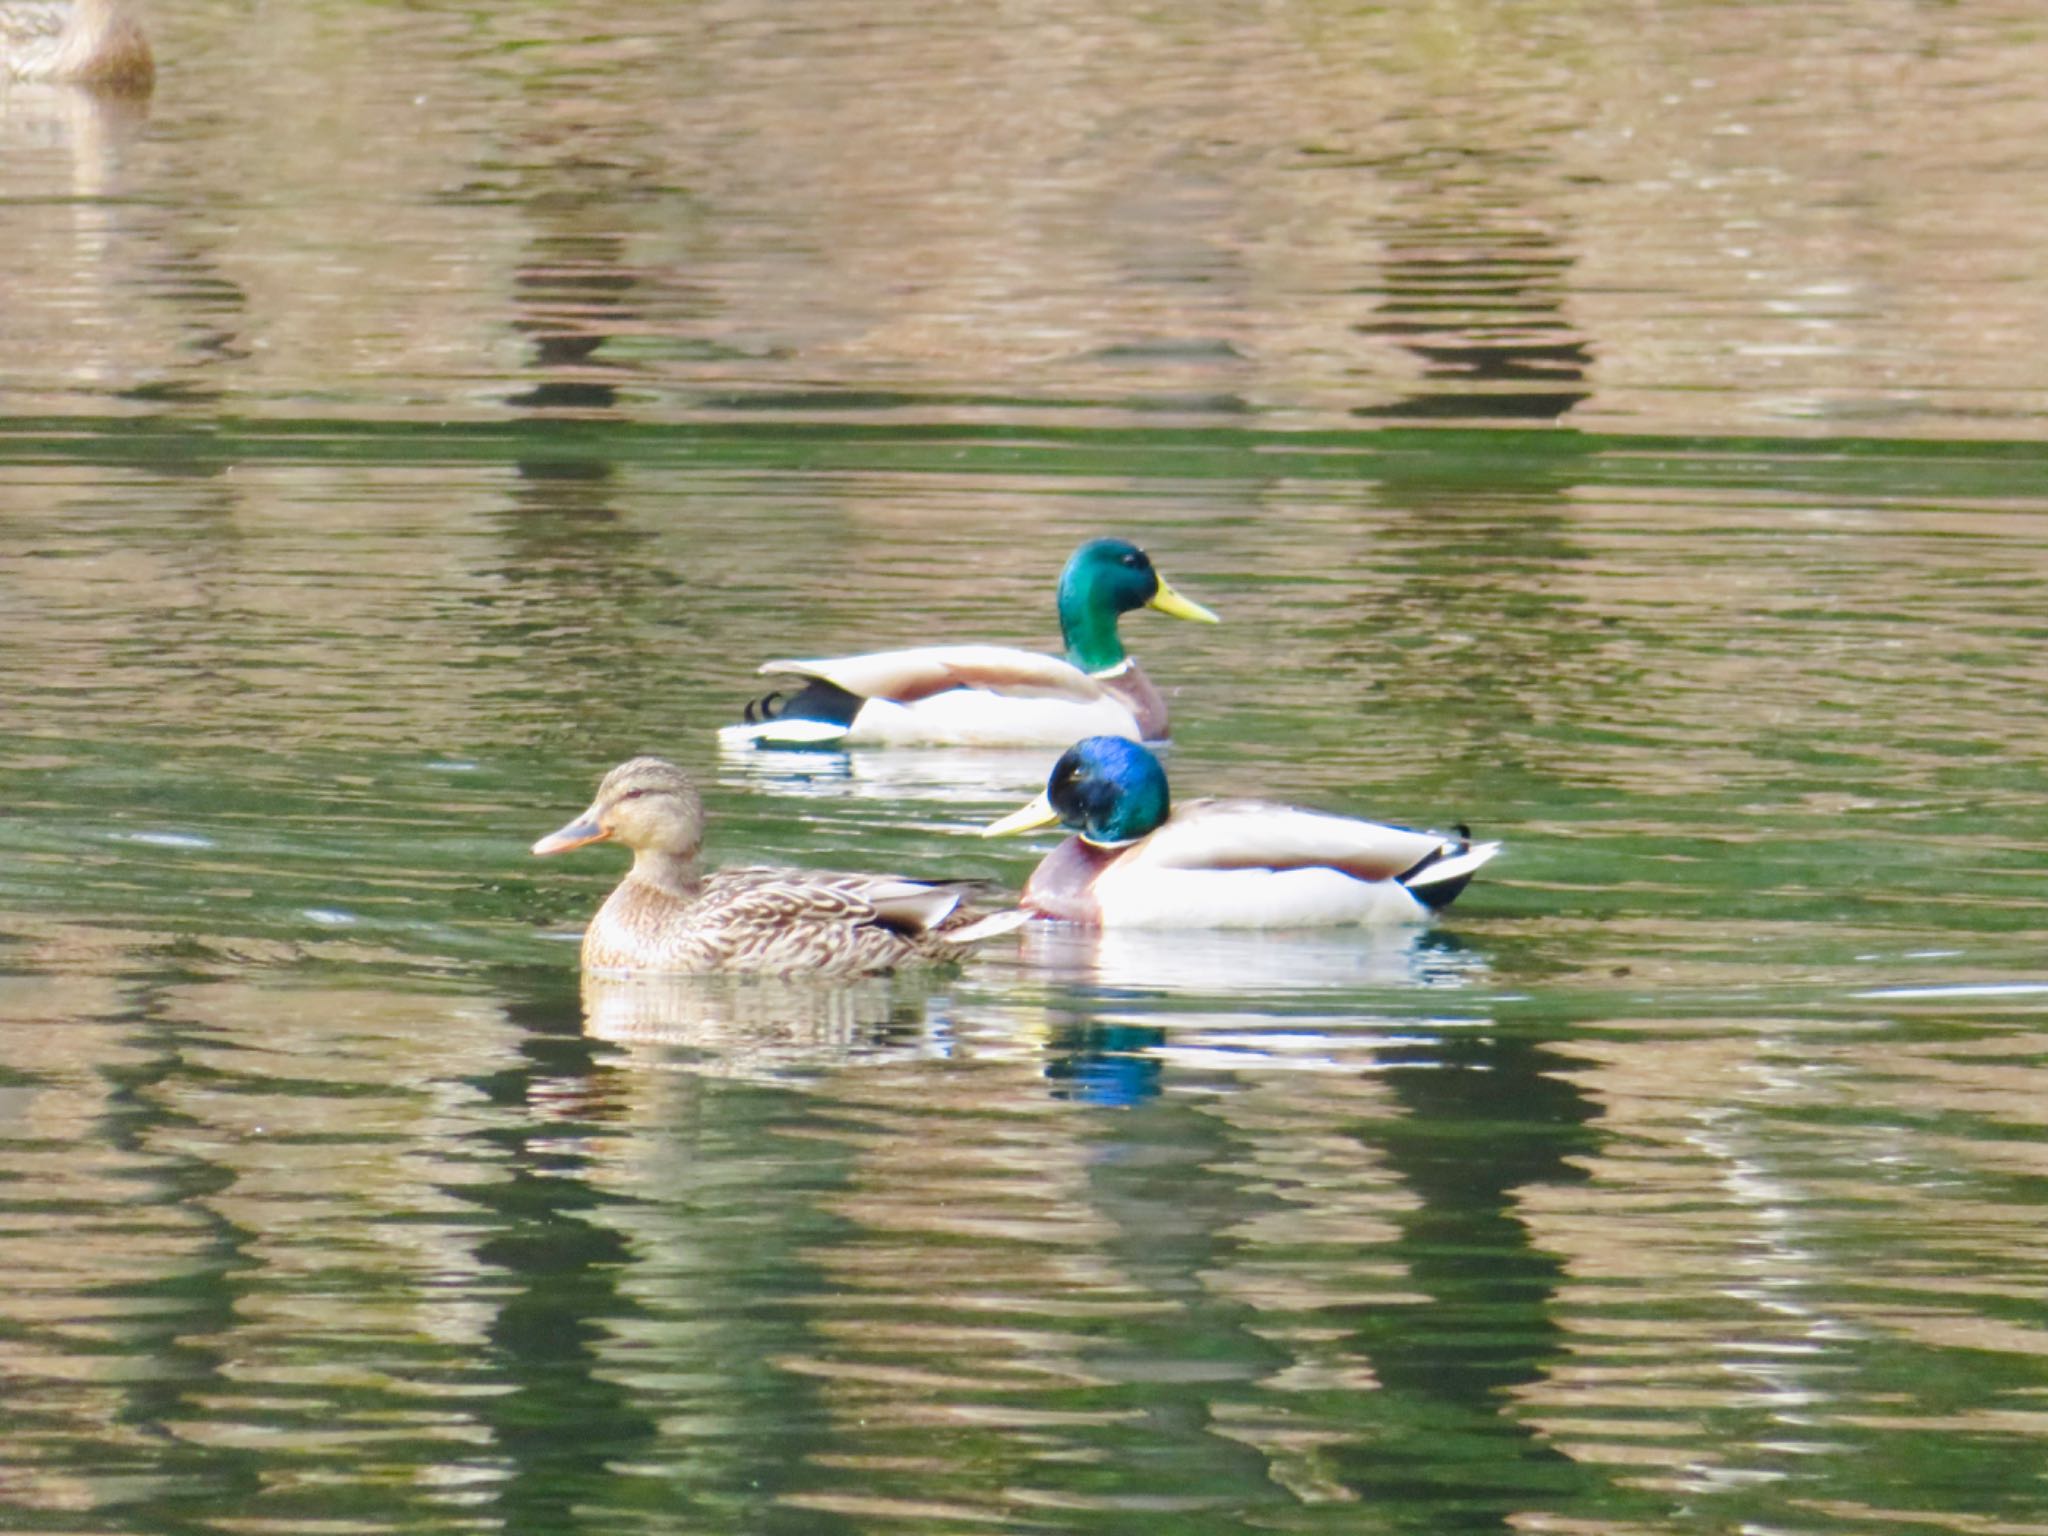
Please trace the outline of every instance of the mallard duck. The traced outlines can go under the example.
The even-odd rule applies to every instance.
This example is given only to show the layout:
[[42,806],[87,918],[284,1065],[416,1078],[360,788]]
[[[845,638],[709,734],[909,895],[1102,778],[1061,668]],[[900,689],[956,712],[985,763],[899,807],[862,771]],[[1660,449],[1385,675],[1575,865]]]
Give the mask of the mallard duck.
[[141,91],[150,85],[154,76],[154,58],[140,26],[113,0],[8,0],[0,5],[0,73],[24,80],[88,85]]
[[1024,888],[1022,905],[1038,915],[1104,927],[1295,927],[1420,921],[1448,904],[1501,845],[1471,843],[1468,836],[1428,833],[1252,799],[1202,799],[1172,807],[1165,770],[1145,745],[1100,735],[1077,743],[1058,758],[1040,798],[983,830],[985,836],[1011,835],[1060,822],[1077,832],[1041,861]]
[[1105,538],[1085,542],[1071,555],[1058,582],[1057,609],[1067,655],[1061,658],[1012,647],[981,644],[939,645],[822,659],[781,659],[764,663],[759,672],[801,680],[795,692],[770,694],[748,705],[745,723],[722,728],[721,739],[728,746],[806,746],[835,745],[1058,746],[1095,733],[1158,740],[1168,735],[1166,702],[1121,644],[1119,616],[1142,606],[1184,619],[1215,624],[1217,615],[1176,593],[1157,572],[1145,552],[1126,540]]
[[858,976],[957,959],[973,944],[1021,925],[1026,915],[1013,909],[982,918],[962,905],[968,887],[888,876],[760,866],[699,872],[704,820],[699,794],[682,770],[664,759],[642,755],[606,774],[588,810],[533,845],[533,854],[550,855],[604,840],[620,841],[634,852],[634,864],[588,925],[580,954],[586,972],[737,972]]

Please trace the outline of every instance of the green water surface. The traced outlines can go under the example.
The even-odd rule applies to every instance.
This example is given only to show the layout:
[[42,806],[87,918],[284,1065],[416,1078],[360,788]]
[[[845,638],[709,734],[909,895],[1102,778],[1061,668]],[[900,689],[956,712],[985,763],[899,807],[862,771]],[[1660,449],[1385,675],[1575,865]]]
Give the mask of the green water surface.
[[[10,813],[0,824],[0,1154],[5,1466],[20,1529],[1045,1530],[1891,1530],[1922,1521],[2024,1528],[2040,1507],[2041,756],[2037,601],[2048,544],[2038,453],[1901,444],[1656,443],[1503,432],[1289,435],[526,429],[70,432],[22,421],[0,436],[0,476],[21,498],[0,532]],[[525,853],[618,757],[663,749],[704,779],[717,855],[1021,879],[1036,852],[970,835],[1030,791],[1042,754],[717,755],[711,733],[749,693],[756,658],[951,634],[1050,645],[1050,575],[1079,536],[1130,533],[1224,625],[1129,620],[1132,642],[1174,695],[1176,783],[1416,820],[1464,818],[1508,848],[1438,928],[1387,935],[1032,937],[950,976],[839,987],[678,983],[579,996],[572,938],[619,868],[607,850],[540,864]]]
[[[0,1529],[44,1536],[338,1536],[342,1533],[1301,1536],[2037,1536],[2048,1529],[2044,1304],[2048,487],[2048,38],[2036,0],[1175,5],[560,0],[491,6],[136,0],[160,64],[148,97],[0,82]],[[954,639],[1054,646],[1053,577],[1079,540],[1131,536],[1218,627],[1133,615],[1124,634],[1172,702],[1175,793],[1260,795],[1502,839],[1505,849],[1436,927],[1385,933],[1109,936],[1033,930],[949,974],[851,984],[578,984],[576,935],[621,870],[616,848],[531,858],[617,760],[661,750],[702,782],[712,856],[1021,882],[1046,844],[972,835],[1039,787],[1045,753],[719,754],[762,660]]]

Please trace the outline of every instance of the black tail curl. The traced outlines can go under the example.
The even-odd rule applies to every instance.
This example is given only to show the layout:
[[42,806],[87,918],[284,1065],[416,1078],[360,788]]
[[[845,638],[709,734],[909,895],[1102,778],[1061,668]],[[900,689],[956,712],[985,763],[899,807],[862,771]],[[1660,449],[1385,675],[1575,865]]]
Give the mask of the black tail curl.
[[1459,878],[1426,883],[1418,887],[1412,884],[1415,878],[1444,860],[1469,851],[1472,838],[1470,827],[1463,821],[1453,824],[1457,842],[1433,850],[1395,877],[1414,898],[1433,911],[1439,911],[1449,906],[1465,888],[1476,871],[1468,871]]
[[743,713],[745,724],[753,725],[788,719],[817,721],[842,726],[850,726],[864,701],[861,697],[824,679],[813,678],[805,681],[804,687],[792,693],[776,689],[748,702]]

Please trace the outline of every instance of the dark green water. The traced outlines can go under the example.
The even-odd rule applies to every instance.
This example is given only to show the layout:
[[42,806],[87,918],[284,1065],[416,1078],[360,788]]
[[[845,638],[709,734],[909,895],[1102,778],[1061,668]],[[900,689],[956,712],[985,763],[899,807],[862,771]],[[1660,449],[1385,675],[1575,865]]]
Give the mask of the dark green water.
[[[20,1530],[145,1532],[226,1529],[1333,1531],[2030,1528],[2040,1508],[2043,1011],[2038,613],[2048,531],[2034,452],[1369,433],[1307,442],[1254,435],[523,430],[75,433],[22,424],[1,439],[9,802],[0,830],[3,1479]],[[1022,878],[1032,852],[967,835],[1030,787],[1033,754],[717,758],[710,733],[746,693],[755,656],[937,631],[1046,643],[1050,572],[1080,534],[1127,530],[1225,625],[1130,624],[1181,713],[1176,780],[1416,819],[1462,815],[1510,847],[1438,929],[1394,936],[1034,938],[950,978],[832,988],[674,983],[578,996],[571,939],[617,867],[526,857],[613,759],[658,746],[705,777],[722,854]]]
[[[0,1527],[63,1536],[332,1536],[338,1532],[1552,1536],[2029,1536],[2046,1531],[2048,1063],[2047,266],[2048,41],[2032,3],[1118,7],[340,4],[149,0],[161,75],[146,102],[0,85]],[[952,975],[854,985],[578,985],[574,937],[619,871],[614,849],[537,862],[526,851],[627,754],[666,751],[704,782],[716,856],[1022,880],[1035,849],[970,835],[1038,785],[1030,754],[717,755],[758,660],[950,637],[1051,645],[1053,573],[1079,539],[1132,535],[1222,626],[1135,617],[1125,633],[1174,701],[1178,793],[1255,793],[1503,838],[1507,849],[1437,928],[1389,935],[1024,937]]]

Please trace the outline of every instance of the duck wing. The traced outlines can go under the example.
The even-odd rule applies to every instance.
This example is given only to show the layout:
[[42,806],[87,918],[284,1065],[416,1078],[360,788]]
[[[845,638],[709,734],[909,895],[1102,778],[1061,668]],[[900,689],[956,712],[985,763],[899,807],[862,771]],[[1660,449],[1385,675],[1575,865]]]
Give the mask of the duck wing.
[[887,970],[912,958],[943,959],[959,952],[954,946],[997,936],[1023,919],[979,918],[961,909],[971,885],[925,882],[890,876],[763,867],[721,870],[706,882],[694,922],[717,946],[719,967],[730,970],[852,972]]
[[1166,822],[1130,851],[1131,861],[1160,869],[1210,870],[1331,868],[1365,882],[1397,879],[1422,866],[1466,849],[1460,838],[1249,799],[1202,799],[1176,805]]
[[973,689],[1032,698],[1055,698],[1091,702],[1105,697],[1104,684],[1061,658],[1018,648],[981,644],[906,648],[834,658],[778,659],[761,665],[760,673],[821,680],[863,699],[883,699],[906,704],[956,689]]

